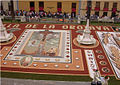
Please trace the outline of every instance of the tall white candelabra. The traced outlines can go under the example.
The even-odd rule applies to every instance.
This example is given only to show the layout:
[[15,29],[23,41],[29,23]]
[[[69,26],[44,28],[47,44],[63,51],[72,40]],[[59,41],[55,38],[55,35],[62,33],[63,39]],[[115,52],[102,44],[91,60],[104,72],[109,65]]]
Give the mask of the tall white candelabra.
[[5,42],[11,40],[13,37],[14,36],[13,33],[7,33],[7,31],[2,22],[1,17],[0,20],[0,42]]
[[78,35],[77,37],[77,41],[80,45],[81,44],[87,45],[96,44],[96,39],[92,36],[94,35],[90,35],[91,32],[89,28],[89,19],[87,19],[87,23],[82,35]]

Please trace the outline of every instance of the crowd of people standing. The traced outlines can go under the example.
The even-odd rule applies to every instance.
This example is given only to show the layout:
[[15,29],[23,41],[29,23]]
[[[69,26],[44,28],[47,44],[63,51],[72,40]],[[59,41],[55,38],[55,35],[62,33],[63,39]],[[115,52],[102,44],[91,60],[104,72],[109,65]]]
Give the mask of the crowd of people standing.
[[[77,14],[73,13],[69,13],[63,12],[65,13],[59,12],[52,12],[48,11],[50,12],[40,11],[39,12],[33,11],[29,11],[22,10],[18,10],[14,11],[15,16],[25,16],[27,21],[31,21],[29,20],[34,18],[35,19],[39,19],[39,20],[43,18],[55,18],[59,19],[62,18],[64,22],[64,19],[70,19],[68,20],[77,19],[85,19],[87,15],[82,15],[84,16]],[[116,15],[115,17],[99,16],[94,14],[92,16],[91,14],[91,18],[90,16],[91,20],[102,18],[105,19],[114,19],[120,21],[120,15]],[[1,15],[4,16],[11,16],[11,11],[5,10],[1,10]]]
[[[62,17],[66,18],[70,18],[68,17],[75,18],[75,15],[71,13],[72,14],[68,13],[64,12],[65,13],[59,12],[52,12],[48,11],[50,12],[40,11],[41,12],[32,11],[18,10],[17,10],[14,12],[15,16],[27,16],[34,17],[38,17],[43,18],[41,17],[46,17],[51,18],[49,17],[54,18],[64,18]],[[6,16],[11,16],[11,11],[5,10],[7,11],[2,10],[1,13],[1,15]]]

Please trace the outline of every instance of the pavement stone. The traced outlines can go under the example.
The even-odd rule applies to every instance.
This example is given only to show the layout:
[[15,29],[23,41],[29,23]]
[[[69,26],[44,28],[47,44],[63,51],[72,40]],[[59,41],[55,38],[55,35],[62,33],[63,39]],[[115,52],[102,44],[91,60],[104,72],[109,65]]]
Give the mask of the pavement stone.
[[45,80],[37,80],[23,79],[19,79],[5,78],[1,78],[0,83],[1,81],[1,85],[91,85],[91,83],[89,82],[79,82],[65,81],[59,81]]

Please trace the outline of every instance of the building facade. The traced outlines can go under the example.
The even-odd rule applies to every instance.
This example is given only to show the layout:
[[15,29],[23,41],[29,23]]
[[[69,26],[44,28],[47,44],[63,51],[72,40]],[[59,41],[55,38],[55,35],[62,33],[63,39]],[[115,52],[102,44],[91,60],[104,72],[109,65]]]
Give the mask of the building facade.
[[[53,12],[60,12],[65,13],[63,12],[70,13],[74,13],[75,15],[80,14],[82,16],[84,16],[86,14],[87,10],[87,0],[14,0],[14,10],[23,10],[30,11],[30,10],[38,12],[40,11]],[[120,0],[113,0],[115,1],[111,0],[113,1],[107,0],[90,0],[92,1],[91,5],[92,3],[91,8],[91,15],[95,14],[99,16],[110,16],[108,17],[114,16],[120,12]],[[4,10],[7,10],[5,9],[9,10],[10,6],[10,1],[8,0],[6,1],[2,1],[2,5]]]

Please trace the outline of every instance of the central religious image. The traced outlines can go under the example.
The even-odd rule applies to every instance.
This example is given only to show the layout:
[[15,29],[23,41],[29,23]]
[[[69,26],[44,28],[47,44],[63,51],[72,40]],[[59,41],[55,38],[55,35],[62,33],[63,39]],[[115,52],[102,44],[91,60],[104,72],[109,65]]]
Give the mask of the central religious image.
[[[5,60],[19,60],[27,55],[31,55],[33,57],[33,61],[44,62],[57,62],[70,63],[71,61],[71,44],[70,46],[71,41],[70,34],[71,34],[69,30],[40,30],[31,29],[27,29],[21,36],[17,42],[13,47],[9,53],[5,58]],[[65,61],[67,60],[69,59],[69,61]]]

